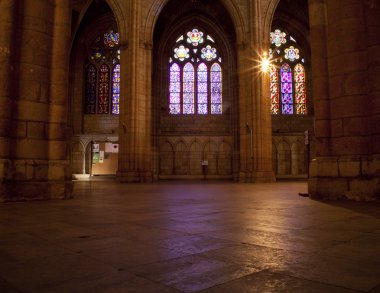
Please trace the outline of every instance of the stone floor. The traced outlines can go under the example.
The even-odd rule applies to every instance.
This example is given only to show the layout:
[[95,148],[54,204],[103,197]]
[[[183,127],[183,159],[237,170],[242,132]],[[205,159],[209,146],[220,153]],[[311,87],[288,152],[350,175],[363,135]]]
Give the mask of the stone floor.
[[306,182],[287,182],[268,184],[238,184],[226,182],[171,182],[151,184],[122,184],[114,182],[75,182],[74,189],[75,196],[73,200],[0,204],[0,292],[202,292],[206,293],[225,292],[380,292],[380,204],[345,202],[319,202],[298,195],[306,192]]

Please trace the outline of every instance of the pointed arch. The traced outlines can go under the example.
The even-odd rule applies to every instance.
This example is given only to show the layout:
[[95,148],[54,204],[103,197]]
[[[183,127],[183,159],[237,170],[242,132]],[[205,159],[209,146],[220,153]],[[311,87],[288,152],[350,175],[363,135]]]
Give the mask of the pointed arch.
[[222,114],[222,71],[221,67],[218,63],[214,63],[211,67],[210,73],[211,85],[211,114]]
[[194,114],[194,103],[195,87],[194,83],[195,81],[194,70],[194,66],[189,62],[188,61],[183,68],[182,85],[183,83],[183,102],[182,107],[183,114]]
[[208,100],[208,69],[206,64],[202,62],[198,67],[197,70],[197,113],[200,114],[207,114],[208,112],[208,106],[207,108]]

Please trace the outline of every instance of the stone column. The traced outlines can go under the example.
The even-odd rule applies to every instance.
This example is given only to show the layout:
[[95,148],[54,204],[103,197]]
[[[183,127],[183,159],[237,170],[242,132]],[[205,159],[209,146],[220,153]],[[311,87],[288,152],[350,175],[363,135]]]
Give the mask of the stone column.
[[239,182],[268,182],[276,180],[272,169],[272,160],[271,123],[269,93],[268,77],[260,71],[260,64],[261,56],[264,52],[261,36],[262,24],[260,21],[260,13],[259,2],[249,3],[250,21],[250,32],[247,38],[247,44],[240,46],[238,54],[239,78],[239,93],[240,97],[239,102],[240,160]]
[[[380,171],[379,162],[373,155],[373,140],[376,136],[373,132],[372,120],[375,116],[374,112],[378,112],[380,107],[375,102],[372,93],[377,93],[371,82],[371,76],[370,59],[379,54],[372,52],[373,44],[369,35],[371,24],[367,23],[366,6],[372,1],[331,1],[311,0],[309,4],[312,37],[311,41],[313,69],[313,94],[316,106],[316,124],[315,128],[317,140],[316,150],[317,156],[311,165],[310,171],[309,192],[312,197],[325,198],[346,198],[358,200],[371,200],[380,196],[380,183],[378,175]],[[317,76],[318,67],[327,68],[327,73],[320,69],[319,74],[325,73],[325,78]],[[322,101],[318,95],[328,93],[327,100]],[[326,49],[327,55],[323,56],[319,49]],[[321,78],[325,83],[328,88],[324,90]],[[321,24],[325,14],[328,20]],[[316,37],[319,25],[319,38]],[[316,60],[315,54],[321,58]]]
[[68,94],[69,58],[71,35],[71,9],[69,1],[55,0],[54,13],[53,38],[52,38],[50,86],[49,121],[47,128],[47,138],[49,142],[49,166],[48,179],[50,183],[51,197],[65,198],[71,196],[72,183],[71,180],[71,171],[69,167],[68,154],[68,147],[69,141],[66,134],[68,119]]
[[0,73],[0,185],[1,183],[0,192],[0,202],[3,192],[3,183],[6,179],[9,162],[8,158],[10,149],[11,138],[12,112],[12,89],[14,90],[12,83],[13,70],[12,61],[12,57],[17,56],[17,51],[13,51],[12,42],[17,35],[17,31],[15,30],[15,26],[17,17],[18,3],[12,0],[5,0],[0,2],[0,26],[2,29],[0,32],[0,62],[2,70]]
[[121,96],[123,97],[120,102],[120,114],[119,119],[120,123],[119,148],[119,169],[117,173],[118,179],[123,182],[148,182],[152,181],[151,151],[151,131],[152,133],[151,117],[151,45],[141,41],[140,36],[140,10],[141,1],[135,0],[130,0],[127,6],[128,16],[128,34],[126,37],[127,41],[122,41],[121,56],[121,66],[126,74],[125,76],[121,75]]
[[14,22],[12,39],[12,48],[16,49],[11,53],[12,67],[15,73],[9,83],[14,91],[11,91],[12,106],[10,112],[12,123],[10,145],[5,179],[2,185],[0,199],[7,201],[38,199],[49,199],[55,197],[62,198],[68,196],[65,187],[61,188],[57,195],[56,180],[52,180],[50,164],[50,156],[52,147],[49,141],[51,125],[50,118],[58,113],[51,113],[50,104],[50,95],[52,39],[54,32],[54,18],[55,12],[54,3],[42,0],[35,1],[12,1],[18,4],[16,15],[17,21]]

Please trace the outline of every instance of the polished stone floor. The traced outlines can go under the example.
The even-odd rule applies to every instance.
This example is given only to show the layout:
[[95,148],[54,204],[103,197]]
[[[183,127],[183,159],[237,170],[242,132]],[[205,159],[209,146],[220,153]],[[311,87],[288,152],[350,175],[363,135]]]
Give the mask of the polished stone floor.
[[306,182],[288,182],[265,184],[240,184],[225,182],[163,182],[152,184],[122,184],[111,181],[74,182],[74,199],[49,201],[0,204],[0,292],[202,292],[206,293],[227,292],[380,292],[380,204],[345,202],[320,202],[298,195],[306,192]]

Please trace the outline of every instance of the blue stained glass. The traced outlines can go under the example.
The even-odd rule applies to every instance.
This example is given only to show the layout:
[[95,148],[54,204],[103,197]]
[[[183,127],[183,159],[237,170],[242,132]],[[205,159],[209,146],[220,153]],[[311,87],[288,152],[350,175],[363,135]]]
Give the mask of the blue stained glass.
[[202,81],[202,83],[198,83],[198,93],[207,93],[207,83],[203,83]]
[[282,103],[285,104],[291,104],[292,102],[292,94],[283,94],[282,97]]
[[112,83],[113,81],[112,94],[112,102],[111,100],[112,106],[112,114],[119,114],[119,108],[120,88],[120,64],[118,64],[114,66],[113,72]]
[[169,107],[170,114],[180,114],[180,104],[170,104]]
[[91,64],[87,67],[86,78],[85,101],[85,113],[88,114],[95,114],[96,112],[96,80],[97,76],[96,67],[92,64]]
[[183,92],[186,93],[194,92],[194,84],[192,83],[184,83],[183,86]]
[[194,94],[192,93],[184,93],[183,96],[183,103],[186,104],[193,104],[194,102]]
[[208,113],[207,104],[198,104],[198,114],[202,114],[203,115]]
[[207,104],[207,93],[198,93],[198,103],[201,104]]
[[222,105],[220,104],[212,104],[211,107],[211,114],[222,114]]
[[178,64],[174,63],[170,66],[169,81],[169,113],[172,114],[180,114],[180,68]]
[[194,104],[183,104],[183,113],[186,114],[194,114]]
[[169,92],[180,92],[180,84],[178,83],[171,83],[169,86]]
[[171,92],[170,95],[170,104],[179,104],[180,102],[180,93],[178,92],[179,93],[175,92]]
[[292,83],[288,82],[284,82],[283,84],[282,82],[282,88],[281,92],[284,93],[292,93]]
[[282,114],[293,114],[293,105],[291,104],[283,104],[282,107]]

